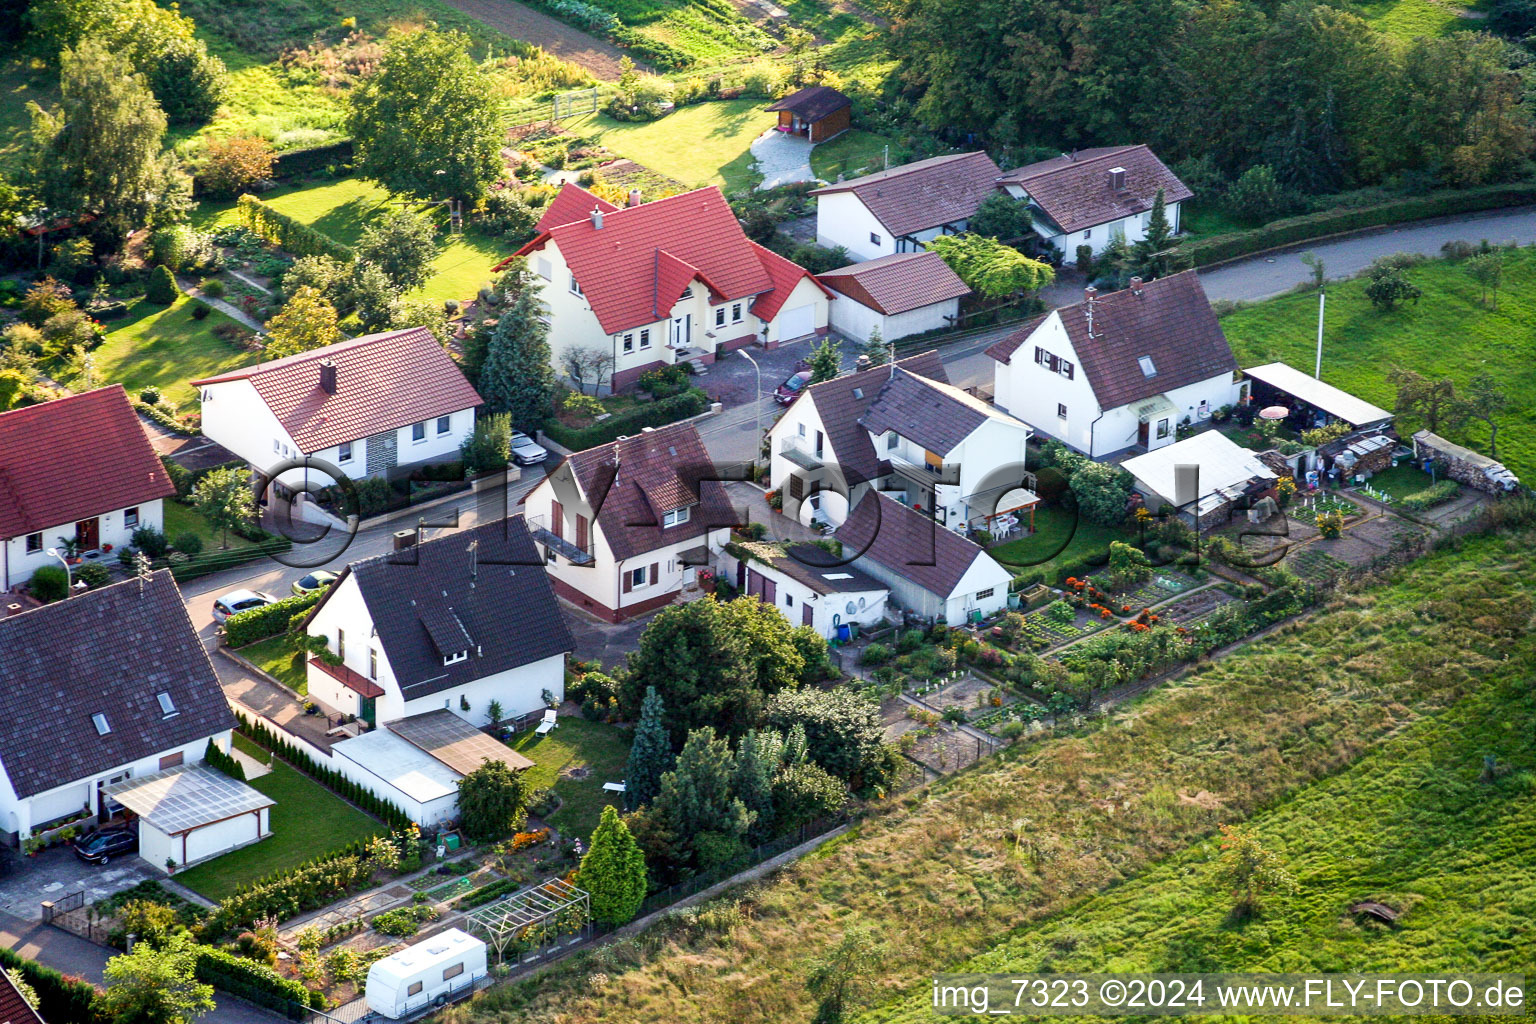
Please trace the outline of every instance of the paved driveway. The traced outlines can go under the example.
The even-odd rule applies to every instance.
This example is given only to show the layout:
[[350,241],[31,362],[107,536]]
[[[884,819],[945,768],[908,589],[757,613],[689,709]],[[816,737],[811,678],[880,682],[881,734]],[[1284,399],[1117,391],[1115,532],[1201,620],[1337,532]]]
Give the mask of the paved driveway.
[[45,900],[57,900],[76,891],[85,890],[88,903],[102,900],[145,879],[164,876],[134,855],[113,859],[108,865],[90,864],[79,860],[68,847],[56,846],[42,851],[34,857],[18,856],[15,860],[15,870],[0,880],[0,912],[31,921],[40,920],[40,903]]
[[806,139],[770,128],[750,144],[750,150],[764,179],[757,187],[764,190],[785,184],[815,180],[809,161],[813,145]]

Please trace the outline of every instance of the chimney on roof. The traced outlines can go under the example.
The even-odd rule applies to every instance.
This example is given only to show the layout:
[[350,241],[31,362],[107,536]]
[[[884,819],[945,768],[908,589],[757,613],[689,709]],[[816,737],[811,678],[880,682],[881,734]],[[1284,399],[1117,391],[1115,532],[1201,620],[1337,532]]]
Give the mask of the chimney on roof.
[[1117,193],[1123,191],[1126,187],[1126,170],[1122,167],[1113,167],[1108,172],[1109,182],[1111,190]]
[[329,358],[321,360],[319,367],[319,384],[321,389],[328,394],[335,394],[337,390],[337,368],[334,362]]
[[601,230],[603,226],[603,213],[600,208],[594,206],[590,216],[592,225],[595,230]]
[[642,194],[640,189],[634,188],[629,191],[627,203],[627,207],[636,207],[642,204]]
[[1088,337],[1094,338],[1094,320],[1097,290],[1094,286],[1090,285],[1085,288],[1085,308]]
[[1143,279],[1138,276],[1132,276],[1129,281],[1129,288],[1133,296],[1140,297],[1143,293]]

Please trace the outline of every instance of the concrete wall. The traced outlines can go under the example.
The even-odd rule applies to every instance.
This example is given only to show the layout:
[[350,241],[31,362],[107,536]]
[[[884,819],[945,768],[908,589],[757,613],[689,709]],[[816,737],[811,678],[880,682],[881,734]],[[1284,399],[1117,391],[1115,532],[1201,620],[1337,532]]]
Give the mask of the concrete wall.
[[[48,565],[62,568],[60,562],[46,553],[49,547],[61,548],[61,538],[75,536],[75,522],[70,522],[39,531],[41,547],[28,554],[26,534],[4,542],[4,589],[27,582],[38,568]],[[111,510],[98,515],[98,545],[112,545],[114,549],[129,546],[133,531],[139,526],[151,526],[163,530],[163,503],[160,498],[137,505],[138,519],[136,526],[126,525],[126,508]],[[115,566],[115,552],[106,557]]]

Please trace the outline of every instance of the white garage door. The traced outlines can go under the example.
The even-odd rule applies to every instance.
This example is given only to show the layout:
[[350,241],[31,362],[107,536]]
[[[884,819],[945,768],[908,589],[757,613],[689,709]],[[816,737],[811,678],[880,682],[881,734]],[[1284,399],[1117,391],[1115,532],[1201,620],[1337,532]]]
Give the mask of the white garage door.
[[815,305],[805,305],[782,311],[779,318],[779,337],[782,342],[811,334],[815,331]]

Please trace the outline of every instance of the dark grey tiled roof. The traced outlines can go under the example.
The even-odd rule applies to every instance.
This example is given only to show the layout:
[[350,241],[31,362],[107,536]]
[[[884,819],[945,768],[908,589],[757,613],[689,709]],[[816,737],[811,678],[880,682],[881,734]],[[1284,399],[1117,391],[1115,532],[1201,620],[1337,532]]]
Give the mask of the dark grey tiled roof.
[[859,422],[877,436],[893,430],[938,455],[946,455],[990,417],[985,404],[945,384],[931,381],[901,369],[882,385],[877,396]]
[[[442,536],[404,550],[350,564],[317,607],[340,589],[348,575],[355,576],[385,654],[407,701],[573,650],[574,646],[537,549],[520,514]],[[459,633],[467,634],[471,643],[468,659],[445,667],[437,643],[462,644]],[[435,642],[433,630],[443,634]]]
[[[1191,270],[1146,283],[1138,296],[1130,288],[1097,297],[1094,303],[1093,336],[1089,336],[1086,301],[1063,307],[1025,325],[987,350],[988,356],[1007,364],[1049,315],[1059,315],[1102,409],[1112,409],[1239,369],[1196,272]],[[1138,362],[1144,355],[1151,358],[1155,373],[1149,377]],[[1028,361],[1034,356],[1027,350],[1017,356]]]
[[803,88],[766,107],[768,111],[789,111],[797,114],[806,121],[817,121],[843,108],[851,105],[851,100],[846,95],[831,87],[816,85]]
[[[925,590],[942,598],[948,598],[976,559],[989,557],[981,547],[939,524],[928,516],[871,490],[865,493],[846,520],[834,533],[843,546],[843,558],[858,564],[865,559],[915,583]],[[815,556],[807,552],[807,560],[814,560]]]
[[[91,591],[0,621],[0,762],[20,798],[25,798],[233,728],[234,719],[208,656],[197,636],[171,572],[162,570],[145,581],[131,580]],[[169,693],[176,712],[167,718],[157,700],[160,692]],[[111,731],[99,736],[91,716],[104,714]]]
[[[1006,172],[998,181],[1023,187],[1055,225],[1069,233],[1150,210],[1160,189],[1164,193],[1165,203],[1178,203],[1190,198],[1194,194],[1144,145],[1086,150],[1045,160]],[[1124,186],[1118,191],[1112,187],[1109,172],[1116,167],[1125,171]]]
[[969,219],[987,197],[998,190],[997,180],[1002,172],[985,152],[978,151],[929,158],[814,190],[808,194],[817,196],[852,191],[893,236],[901,236]]
[[[814,397],[814,403],[834,457],[847,476],[849,485],[873,480],[880,474],[879,459],[867,430],[860,421],[892,374],[890,366],[881,366],[814,385],[805,392]],[[920,376],[946,383],[947,379],[939,353],[931,350],[899,361],[896,365]]]

